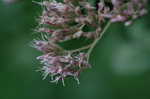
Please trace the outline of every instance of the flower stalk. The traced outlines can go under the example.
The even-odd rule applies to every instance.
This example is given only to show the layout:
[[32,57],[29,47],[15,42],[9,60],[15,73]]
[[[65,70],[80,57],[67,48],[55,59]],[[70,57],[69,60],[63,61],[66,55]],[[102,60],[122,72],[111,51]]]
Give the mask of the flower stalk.
[[90,56],[94,48],[99,41],[103,36],[111,24],[111,22],[108,22],[104,29],[103,30],[100,35],[91,45],[87,53],[88,57],[88,62],[90,60]]

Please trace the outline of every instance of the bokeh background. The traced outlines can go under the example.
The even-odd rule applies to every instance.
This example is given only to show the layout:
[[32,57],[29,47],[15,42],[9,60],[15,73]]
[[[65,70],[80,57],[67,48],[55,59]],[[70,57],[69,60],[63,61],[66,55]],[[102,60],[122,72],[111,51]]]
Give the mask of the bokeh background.
[[[42,65],[34,58],[42,54],[29,46],[30,41],[34,38],[33,30],[37,24],[36,19],[40,14],[41,10],[39,6],[35,4],[30,0],[1,0],[0,3],[0,99],[150,99],[150,13],[138,20],[130,27],[126,27],[119,23],[112,25],[94,50],[92,54],[91,61],[93,68],[89,69],[85,71],[81,74],[80,79],[81,84],[77,85],[73,79],[66,79],[66,87],[63,87],[61,83],[57,85],[49,82],[49,80],[42,80],[41,74],[35,70]],[[89,0],[92,2],[94,0]]]

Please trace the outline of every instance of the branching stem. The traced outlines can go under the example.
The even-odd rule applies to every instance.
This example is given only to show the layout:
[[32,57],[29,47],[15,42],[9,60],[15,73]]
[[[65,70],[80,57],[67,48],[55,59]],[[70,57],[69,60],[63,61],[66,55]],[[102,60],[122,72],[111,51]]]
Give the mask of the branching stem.
[[108,22],[104,28],[102,32],[101,32],[99,37],[95,39],[93,43],[83,47],[73,50],[66,51],[72,53],[73,53],[82,51],[88,49],[87,55],[88,57],[88,62],[90,58],[90,55],[92,52],[94,48],[98,42],[103,36],[109,27],[111,23],[112,22]]
[[100,35],[92,44],[87,53],[88,58],[88,62],[90,58],[90,55],[92,52],[94,48],[98,42],[103,36],[105,32],[106,32],[109,27],[111,23],[112,22],[108,22],[106,26],[104,28]]
[[90,44],[88,45],[74,50],[71,50],[69,51],[70,53],[79,52],[90,48],[92,44]]

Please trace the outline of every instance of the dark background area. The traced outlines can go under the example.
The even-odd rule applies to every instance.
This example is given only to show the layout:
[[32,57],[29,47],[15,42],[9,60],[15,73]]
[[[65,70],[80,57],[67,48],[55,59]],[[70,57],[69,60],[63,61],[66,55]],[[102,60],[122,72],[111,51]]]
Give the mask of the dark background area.
[[91,57],[91,63],[93,67],[85,71],[81,74],[80,79],[81,84],[79,85],[72,79],[66,79],[66,87],[63,87],[60,82],[58,85],[50,83],[49,80],[43,80],[40,73],[36,72],[37,68],[41,66],[39,62],[36,59],[37,56],[41,55],[41,53],[30,47],[29,44],[34,38],[33,30],[36,26],[36,19],[40,14],[40,6],[35,4],[30,0],[21,0],[15,3],[9,3],[4,0],[1,0],[0,3],[0,99],[150,99],[150,13],[136,21],[132,26],[128,27],[123,26],[123,24],[117,23],[112,25],[102,39],[98,44],[94,50]]

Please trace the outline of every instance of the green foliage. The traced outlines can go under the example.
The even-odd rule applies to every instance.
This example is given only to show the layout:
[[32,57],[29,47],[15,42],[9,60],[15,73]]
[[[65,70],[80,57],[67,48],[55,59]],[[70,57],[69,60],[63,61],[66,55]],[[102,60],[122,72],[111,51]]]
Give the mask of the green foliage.
[[[149,47],[150,39],[150,14],[138,20],[130,27],[124,27],[123,24],[119,24],[119,23],[112,25],[94,50],[91,57],[93,68],[90,69],[82,74],[80,78],[81,82],[79,86],[74,81],[70,79],[66,80],[66,87],[64,87],[60,84],[56,85],[48,82],[50,80],[42,81],[39,73],[35,72],[40,65],[35,57],[41,55],[39,53],[29,46],[30,41],[35,37],[32,30],[36,26],[36,22],[35,18],[39,15],[40,7],[36,5],[29,0],[23,0],[11,5],[5,4],[0,0],[0,34],[1,32],[0,41],[1,44],[0,51],[0,99],[149,99],[150,97],[150,61],[149,63],[150,55],[150,45]],[[80,42],[79,42],[71,47],[77,47]],[[92,2],[94,0],[89,0]]]

